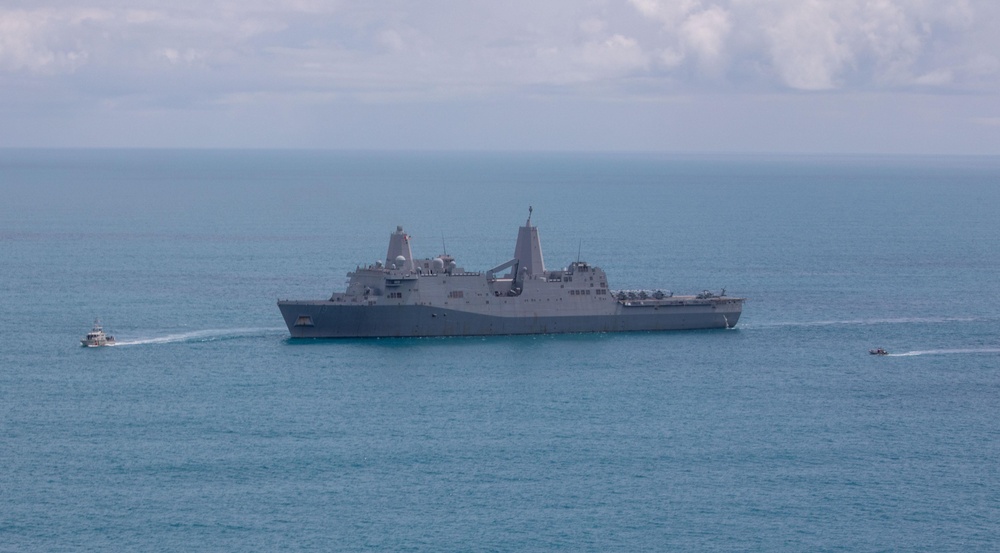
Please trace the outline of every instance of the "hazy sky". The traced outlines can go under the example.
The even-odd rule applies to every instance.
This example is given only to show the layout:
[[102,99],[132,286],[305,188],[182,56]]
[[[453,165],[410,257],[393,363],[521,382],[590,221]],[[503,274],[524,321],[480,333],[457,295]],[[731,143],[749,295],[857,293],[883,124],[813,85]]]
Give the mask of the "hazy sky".
[[0,5],[0,146],[294,147],[299,148],[563,150],[644,150],[681,152],[1000,153],[1000,1],[996,0],[357,0],[4,0]]

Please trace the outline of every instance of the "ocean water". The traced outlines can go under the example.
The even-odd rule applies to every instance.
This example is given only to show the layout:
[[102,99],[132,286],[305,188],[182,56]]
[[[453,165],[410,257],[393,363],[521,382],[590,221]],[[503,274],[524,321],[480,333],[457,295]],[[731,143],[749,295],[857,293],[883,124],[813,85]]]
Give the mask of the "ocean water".
[[[1000,158],[808,157],[225,151],[0,151],[0,551],[995,551],[1000,549],[1000,290]],[[275,304],[277,298],[322,298],[343,287],[346,271],[384,256],[389,233],[403,224],[420,258],[446,251],[467,269],[486,269],[508,259],[530,204],[550,269],[581,258],[606,269],[613,288],[664,288],[683,294],[708,289],[749,298],[737,329],[720,331],[477,338],[291,341]],[[114,348],[82,349],[78,342],[97,316],[120,341]],[[870,356],[873,347],[885,347],[891,356]]]

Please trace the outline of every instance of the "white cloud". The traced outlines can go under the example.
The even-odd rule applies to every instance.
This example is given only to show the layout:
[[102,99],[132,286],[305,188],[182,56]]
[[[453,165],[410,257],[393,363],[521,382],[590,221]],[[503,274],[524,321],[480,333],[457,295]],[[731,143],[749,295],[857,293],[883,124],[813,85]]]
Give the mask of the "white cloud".
[[996,5],[990,0],[958,0],[947,2],[920,0],[628,0],[639,15],[658,25],[662,33],[640,45],[658,52],[663,67],[673,70],[688,66],[713,67],[716,71],[746,77],[746,68],[757,68],[750,73],[763,77],[772,76],[777,84],[798,90],[824,90],[856,86],[893,88],[926,83],[950,72],[950,84],[961,87],[963,74],[971,73],[970,60],[1000,49],[1000,41],[989,28],[1000,25]]
[[817,0],[806,0],[794,8],[785,10],[765,29],[769,49],[770,59],[783,82],[790,87],[803,90],[824,90],[836,87],[836,80],[843,67],[853,59],[853,53],[841,31],[842,27],[837,19],[834,6],[830,3]]
[[150,10],[133,9],[135,10],[126,10],[124,18],[125,22],[130,25],[138,25],[152,23],[163,20],[167,17],[161,12]]
[[72,72],[87,62],[90,55],[88,50],[62,34],[68,28],[90,22],[107,20],[108,14],[99,10],[82,9],[66,10],[40,9],[36,10],[0,10],[0,69],[43,73]]
[[[208,57],[213,53],[239,47],[255,37],[282,31],[287,27],[280,19],[272,19],[262,15],[248,16],[241,13],[204,11],[200,12],[182,9],[116,9],[112,8],[63,8],[47,7],[13,10],[0,10],[0,70],[27,71],[50,75],[75,72],[85,65],[95,64],[127,72],[150,59],[163,59],[171,63],[190,62]],[[176,47],[177,42],[190,42],[188,46]]]
[[987,53],[981,53],[976,55],[965,64],[964,69],[971,75],[978,77],[986,77],[996,75],[1000,72],[1000,59],[995,55]]
[[608,69],[614,71],[627,71],[646,66],[646,57],[636,40],[617,34],[599,42],[586,43],[581,51],[581,58],[586,64]]
[[953,81],[953,76],[951,71],[946,69],[940,69],[917,77],[912,80],[914,84],[926,86],[941,86],[949,84]]
[[694,53],[703,69],[714,71],[719,68],[719,63],[726,53],[726,41],[732,28],[729,11],[716,6],[691,14],[680,27],[680,35],[685,45]]
[[685,54],[678,49],[672,48],[665,48],[659,52],[658,59],[661,64],[666,67],[671,69],[679,66],[685,61]]
[[195,64],[205,59],[206,55],[202,52],[197,51],[189,48],[180,50],[175,48],[163,48],[157,52],[158,56],[163,58],[172,64],[176,65],[181,64]]
[[152,0],[86,0],[92,8],[66,7],[66,0],[15,0],[26,8],[0,10],[0,71],[30,73],[46,79],[60,74],[86,77],[91,67],[135,88],[148,87],[150,99],[164,83],[188,83],[189,95],[301,93],[307,91],[346,97],[457,96],[555,87],[590,94],[587,83],[601,83],[602,93],[631,93],[630,85],[641,77],[644,94],[673,93],[725,84],[725,90],[793,89],[797,90],[866,89],[988,88],[1000,79],[1000,36],[992,29],[1000,27],[996,0],[604,0],[595,2],[514,0],[500,4],[478,0],[460,3],[432,0],[416,5],[403,0],[387,0],[376,5],[360,0],[288,0],[177,0],[168,4]]
[[668,30],[675,29],[683,23],[690,13],[701,6],[700,0],[629,0],[629,3],[645,17],[658,21]]
[[601,19],[596,17],[591,17],[579,22],[579,29],[588,35],[599,35],[605,32],[607,28],[607,23]]
[[[716,144],[722,135],[733,148],[740,128],[754,130],[751,147],[766,134],[799,148],[799,118],[818,117],[821,135],[835,125],[891,112],[902,114],[892,125],[870,122],[868,128],[897,130],[899,134],[957,138],[982,150],[995,143],[995,105],[1000,104],[1000,2],[993,0],[494,0],[379,0],[4,0],[0,18],[0,143],[23,143],[12,129],[38,128],[36,144],[65,141],[61,126],[82,120],[79,135],[127,145],[143,113],[175,128],[176,144],[199,143],[203,135],[264,144],[274,135],[254,129],[286,126],[301,146],[324,134],[354,144],[342,121],[355,119],[354,132],[370,133],[374,145],[382,133],[372,131],[371,119],[419,121],[410,134],[423,138],[428,127],[443,122],[481,136],[517,136],[507,147],[518,147],[529,133],[519,129],[524,125],[552,136],[549,145],[613,130],[627,142],[635,126],[649,125],[649,137],[686,144],[694,130],[705,134],[703,144]],[[954,126],[946,133],[899,132],[915,121]],[[493,110],[497,124],[490,129],[467,117],[473,109]],[[605,121],[590,133],[559,130],[591,119]],[[107,120],[121,121],[121,139],[101,132]],[[146,125],[154,144],[165,143],[168,132]],[[761,126],[735,121],[746,114],[767,121]],[[859,132],[846,133],[846,148],[853,148]],[[468,134],[447,144],[468,145]],[[773,124],[788,113],[783,132]],[[822,94],[801,94],[797,91],[836,91]],[[633,119],[608,114],[630,112]],[[627,143],[645,147],[642,139]],[[865,118],[849,117],[863,110]]]
[[[977,10],[973,6],[972,0],[950,0],[946,2],[935,2],[931,1],[915,2],[912,5],[925,17],[929,19],[938,19],[950,26],[960,28],[969,26],[975,23]],[[984,2],[977,2],[977,7],[982,7]]]
[[403,52],[406,48],[406,44],[400,33],[391,29],[387,29],[378,33],[376,39],[379,44],[388,51],[393,52]]

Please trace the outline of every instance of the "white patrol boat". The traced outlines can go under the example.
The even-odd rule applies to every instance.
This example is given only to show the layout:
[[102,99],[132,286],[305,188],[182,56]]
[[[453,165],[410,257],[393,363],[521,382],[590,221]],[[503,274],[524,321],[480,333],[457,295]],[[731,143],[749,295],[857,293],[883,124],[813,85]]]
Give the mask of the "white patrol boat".
[[99,319],[95,319],[94,326],[81,341],[81,345],[85,347],[94,347],[111,346],[115,345],[115,337],[105,334],[101,325]]

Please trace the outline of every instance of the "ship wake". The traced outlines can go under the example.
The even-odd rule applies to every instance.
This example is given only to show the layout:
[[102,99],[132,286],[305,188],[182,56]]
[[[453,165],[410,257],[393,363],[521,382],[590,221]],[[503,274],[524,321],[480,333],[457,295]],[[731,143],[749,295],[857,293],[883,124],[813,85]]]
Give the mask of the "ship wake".
[[879,318],[809,321],[795,322],[766,322],[743,326],[760,328],[775,327],[815,327],[838,326],[861,326],[907,324],[944,324],[960,322],[976,322],[988,320],[974,317],[900,317],[898,318]]
[[126,346],[191,342],[206,342],[241,338],[264,337],[276,337],[288,331],[283,326],[273,328],[243,328],[221,329],[210,329],[200,330],[132,340],[120,340],[116,342],[115,346]]
[[988,347],[984,348],[943,349],[925,350],[920,350],[898,353],[891,353],[887,355],[890,357],[907,357],[929,355],[943,355],[966,354],[993,354],[1000,353],[1000,348],[996,347]]

